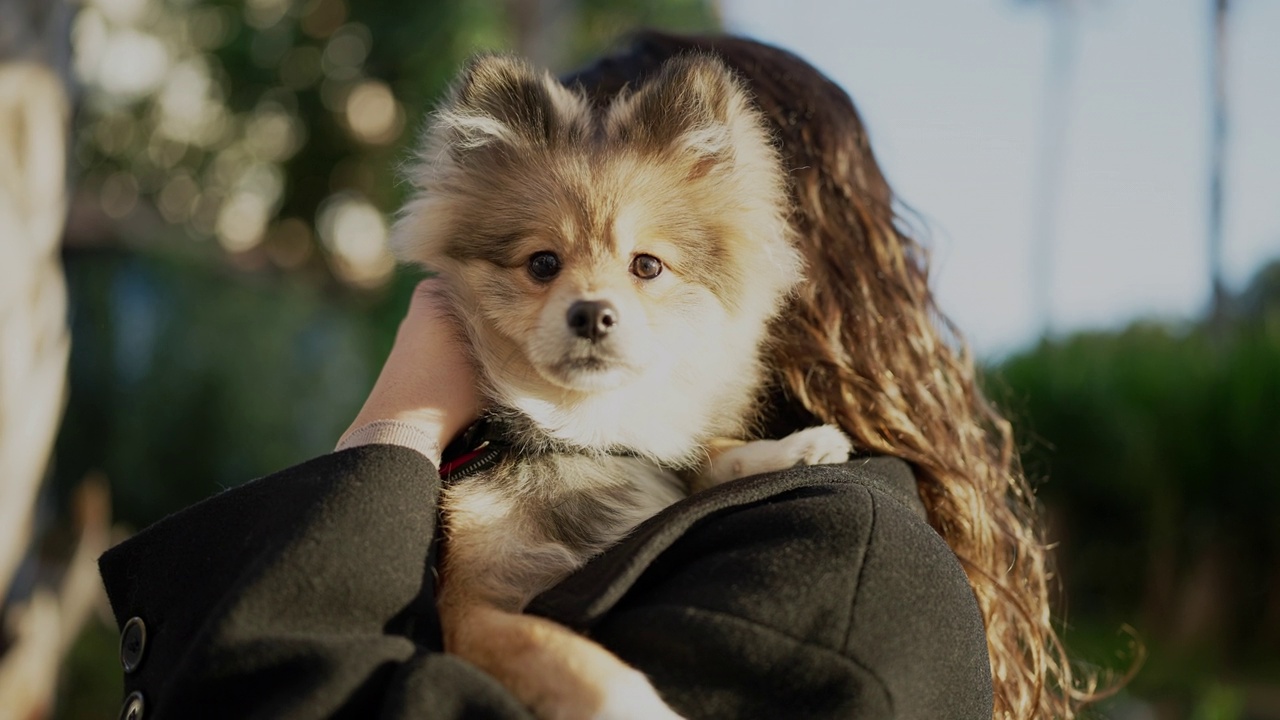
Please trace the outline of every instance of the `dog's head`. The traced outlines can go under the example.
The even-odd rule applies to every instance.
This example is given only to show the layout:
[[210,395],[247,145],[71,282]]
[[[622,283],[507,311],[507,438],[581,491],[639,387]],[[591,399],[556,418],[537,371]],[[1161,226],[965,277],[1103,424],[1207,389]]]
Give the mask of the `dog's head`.
[[397,255],[442,273],[495,401],[520,408],[565,438],[591,446],[637,445],[631,435],[612,425],[644,424],[638,404],[656,404],[667,418],[691,416],[678,431],[696,436],[741,425],[759,380],[757,351],[766,325],[799,275],[799,260],[787,233],[785,179],[761,118],[737,80],[717,61],[700,55],[670,60],[650,81],[603,107],[594,107],[579,93],[512,57],[489,56],[471,62],[434,118],[411,178],[417,190],[393,233]]

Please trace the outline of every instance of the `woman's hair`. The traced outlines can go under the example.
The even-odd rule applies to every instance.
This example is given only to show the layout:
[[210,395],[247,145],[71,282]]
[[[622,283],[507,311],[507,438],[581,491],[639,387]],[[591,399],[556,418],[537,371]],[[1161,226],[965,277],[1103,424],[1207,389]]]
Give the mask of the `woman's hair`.
[[848,95],[807,63],[780,49],[735,37],[681,37],[649,32],[636,36],[629,50],[606,58],[569,78],[599,103],[639,83],[667,59],[686,52],[713,53],[744,78],[759,107],[770,120],[789,175],[798,245],[806,260],[807,278],[774,326],[768,361],[775,380],[764,412],[769,433],[776,437],[818,421],[840,425],[863,451],[897,456],[911,463],[931,525],[941,534],[964,566],[985,620],[997,718],[1072,718],[1079,703],[1093,696],[1095,680],[1076,678],[1050,616],[1048,553],[1035,500],[1021,469],[1010,424],[982,395],[971,353],[950,321],[939,311],[929,287],[927,252],[900,225],[891,191],[874,158],[866,131]]

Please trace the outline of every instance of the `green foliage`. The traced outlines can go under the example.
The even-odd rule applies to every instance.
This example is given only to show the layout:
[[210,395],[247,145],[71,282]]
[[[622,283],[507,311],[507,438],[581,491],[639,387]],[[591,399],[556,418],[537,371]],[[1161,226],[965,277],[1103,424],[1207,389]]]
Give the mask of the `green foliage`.
[[61,720],[108,720],[117,716],[119,702],[124,696],[124,684],[118,661],[119,635],[115,629],[95,618],[90,621],[73,646],[64,663],[62,682],[63,692],[56,716]]
[[1244,717],[1244,703],[1243,694],[1238,689],[1223,685],[1216,684],[1207,691],[1196,706],[1191,716],[1191,720],[1239,720]]
[[140,527],[219,490],[328,451],[358,409],[393,335],[395,309],[403,306],[409,278],[378,298],[328,294],[301,279],[250,282],[218,269],[189,261],[113,253],[68,257],[67,269],[73,304],[72,332],[76,342],[70,367],[71,397],[57,449],[57,480],[66,489],[91,469],[104,469],[113,485],[117,517]]
[[[680,30],[710,30],[716,17],[706,0],[664,0],[658,3],[606,0],[564,4],[565,17],[544,27],[533,2],[346,0],[145,0],[85,6],[76,22],[75,63],[86,88],[74,150],[80,169],[79,211],[69,233],[71,245],[115,236],[133,244],[187,246],[194,240],[212,239],[238,268],[273,268],[334,278],[363,288],[387,283],[393,267],[385,247],[386,225],[365,210],[388,213],[401,203],[403,190],[395,167],[409,156],[427,112],[466,59],[477,52],[539,49],[558,63],[579,64],[609,48],[621,35],[647,25]],[[343,223],[340,210],[354,208],[362,224]],[[146,8],[137,12],[110,9],[116,5]],[[510,9],[524,9],[524,20],[508,14]],[[139,57],[151,57],[152,63],[131,66]]]
[[[1113,633],[1124,624],[1132,624],[1151,657],[1134,688],[1157,696],[1194,697],[1211,690],[1214,677],[1277,678],[1280,643],[1280,525],[1274,519],[1280,504],[1280,331],[1273,306],[1257,298],[1273,297],[1276,266],[1263,271],[1240,299],[1252,299],[1223,326],[1200,325],[1178,328],[1141,322],[1117,333],[1084,333],[1042,344],[994,368],[990,383],[1022,434],[1024,464],[1049,512],[1066,594],[1064,608],[1081,646],[1107,666],[1124,669],[1128,664],[1106,659],[1121,641]],[[1218,718],[1224,702],[1204,697],[1198,711]]]

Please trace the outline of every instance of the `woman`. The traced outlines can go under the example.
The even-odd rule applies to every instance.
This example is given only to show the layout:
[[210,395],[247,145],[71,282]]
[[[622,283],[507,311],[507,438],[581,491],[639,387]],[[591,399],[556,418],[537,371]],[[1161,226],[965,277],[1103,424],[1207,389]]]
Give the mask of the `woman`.
[[[631,49],[571,78],[600,100],[636,83],[668,57],[690,50],[713,51],[744,76],[771,121],[794,180],[795,222],[811,278],[777,327],[772,359],[777,381],[766,407],[768,434],[776,436],[823,421],[841,425],[865,455],[845,466],[800,468],[730,483],[673,506],[530,606],[531,611],[582,631],[649,676],[664,698],[687,717],[820,717],[903,718],[1070,717],[1071,675],[1048,622],[1044,552],[1030,494],[1017,469],[1008,428],[977,391],[971,359],[950,349],[930,320],[936,316],[920,248],[895,228],[891,198],[848,97],[809,66],[783,51],[732,38],[695,39],[642,35]],[[466,355],[429,293],[417,293],[378,383],[336,453],[231,490],[159,523],[104,555],[101,569],[122,632],[121,657],[128,692],[123,717],[529,717],[526,711],[488,677],[442,651],[434,600],[440,450],[480,413]]]
[[748,80],[758,104],[775,126],[793,180],[794,221],[807,262],[807,281],[776,328],[773,363],[777,376],[772,437],[820,422],[840,425],[864,451],[900,457],[911,464],[930,522],[961,560],[982,609],[990,651],[997,717],[1011,711],[1016,717],[1070,717],[1075,685],[1069,661],[1050,621],[1046,546],[1032,493],[1021,472],[1010,424],[988,403],[978,386],[973,360],[952,325],[938,309],[927,282],[927,252],[900,228],[891,190],[876,163],[867,134],[849,97],[833,83],[791,53],[734,37],[689,38],[649,33],[639,36],[629,53],[602,61],[576,78],[599,97],[635,83],[669,56],[692,51],[713,52]]

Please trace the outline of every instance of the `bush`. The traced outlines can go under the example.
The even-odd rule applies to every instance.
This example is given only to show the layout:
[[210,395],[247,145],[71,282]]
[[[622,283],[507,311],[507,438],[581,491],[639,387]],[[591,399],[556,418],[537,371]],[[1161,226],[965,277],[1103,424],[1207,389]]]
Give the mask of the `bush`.
[[[993,368],[989,383],[1021,432],[1024,463],[1048,512],[1066,593],[1061,608],[1080,633],[1079,644],[1114,650],[1116,629],[1130,623],[1151,653],[1149,665],[1134,687],[1156,694],[1185,695],[1210,686],[1209,677],[1280,678],[1275,658],[1280,644],[1280,525],[1274,517],[1280,506],[1280,337],[1272,304],[1254,302],[1254,312],[1232,316],[1223,326],[1201,325],[1179,328],[1140,322],[1118,333],[1086,333],[1046,342]],[[1243,296],[1257,298],[1273,273],[1266,270]]]

